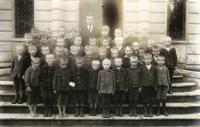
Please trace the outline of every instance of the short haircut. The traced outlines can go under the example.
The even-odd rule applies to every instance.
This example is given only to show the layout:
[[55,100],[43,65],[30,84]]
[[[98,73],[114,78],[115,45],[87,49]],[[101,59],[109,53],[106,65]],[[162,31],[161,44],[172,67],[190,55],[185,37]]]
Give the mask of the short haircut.
[[138,60],[138,57],[134,55],[133,54],[130,58],[130,62],[132,60]]
[[46,58],[51,56],[55,57],[55,55],[53,54],[48,54],[47,53]]
[[25,33],[24,35],[25,36],[23,37],[28,36],[32,37],[33,36],[29,33]]
[[118,51],[119,53],[119,49],[117,47],[113,47],[112,49],[111,47],[111,53],[115,51]]
[[92,59],[91,64],[96,64],[100,65],[100,61],[98,60],[93,60]]
[[171,41],[171,37],[170,36],[166,36],[162,38],[161,37],[161,42],[167,41]]
[[137,41],[133,42],[132,43],[133,47],[135,45],[139,45],[139,42],[135,42]]
[[41,49],[42,50],[47,49],[51,49],[47,46],[42,46]]
[[123,59],[120,57],[118,57],[114,59],[114,63],[116,60],[121,60],[123,63]]
[[30,45],[28,48],[28,52],[29,50],[33,50],[37,51],[37,47],[33,45]]
[[83,57],[76,57],[75,61],[76,59],[76,62],[79,61],[83,62],[84,58],[83,60]]
[[152,54],[148,53],[145,53],[144,56],[145,59],[150,58],[152,58]]
[[111,66],[111,60],[106,58],[102,61],[102,64],[107,63],[109,63]]
[[104,26],[102,26],[102,30],[108,29],[109,31],[110,27],[106,25]]
[[159,54],[158,59],[162,59],[165,60],[165,57],[161,55],[160,56]]

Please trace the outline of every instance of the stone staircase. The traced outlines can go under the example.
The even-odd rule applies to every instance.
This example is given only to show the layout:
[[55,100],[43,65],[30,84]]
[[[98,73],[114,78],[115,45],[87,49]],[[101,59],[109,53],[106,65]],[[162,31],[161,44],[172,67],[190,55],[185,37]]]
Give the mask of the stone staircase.
[[[71,106],[67,109],[70,113],[68,117],[64,118],[59,118],[57,114],[57,109],[55,105],[54,109],[54,113],[55,112],[53,116],[45,119],[42,115],[43,109],[43,104],[38,104],[38,110],[39,116],[35,118],[30,117],[27,105],[25,104],[11,104],[11,101],[14,97],[13,89],[13,85],[12,81],[9,81],[9,72],[10,68],[11,52],[13,48],[17,44],[19,44],[22,40],[10,40],[3,42],[0,41],[1,46],[0,47],[0,126],[12,126],[16,125],[21,126],[87,126],[85,127],[92,126],[152,126],[161,126],[165,127],[167,126],[172,127],[170,126],[181,127],[200,127],[200,90],[198,86],[199,83],[195,82],[196,81],[185,80],[185,78],[182,74],[178,73],[174,76],[173,91],[175,92],[171,95],[168,95],[168,101],[167,105],[169,114],[169,116],[164,116],[144,117],[142,114],[143,109],[142,105],[139,105],[139,111],[140,115],[137,117],[129,117],[127,113],[128,113],[128,105],[124,103],[124,110],[125,114],[124,117],[116,117],[114,116],[108,119],[102,119],[99,112],[97,116],[90,116],[87,114],[83,118],[78,117],[74,117],[72,113],[73,111]],[[86,109],[88,112],[88,108],[86,105]]]

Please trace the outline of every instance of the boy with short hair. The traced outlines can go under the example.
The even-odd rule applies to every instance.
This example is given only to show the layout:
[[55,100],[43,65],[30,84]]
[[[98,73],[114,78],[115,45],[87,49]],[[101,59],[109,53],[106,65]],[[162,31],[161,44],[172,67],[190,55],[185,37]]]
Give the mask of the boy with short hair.
[[40,68],[44,65],[46,64],[46,54],[47,56],[50,52],[50,50],[48,46],[43,46],[42,45],[41,50],[42,55],[40,59],[41,59],[40,66]]
[[48,54],[47,56],[46,54],[46,59],[47,65],[46,63],[43,67],[42,65],[40,76],[40,78],[39,85],[40,83],[41,92],[43,99],[44,106],[45,110],[43,115],[45,116],[43,117],[51,117],[52,115],[53,99],[54,96],[53,91],[53,79],[54,73],[57,68],[57,67],[54,62],[55,62],[55,58],[54,54]]
[[99,60],[102,61],[106,58],[108,58],[108,53],[106,48],[102,47],[100,47],[99,52]]
[[124,52],[125,50],[125,56],[123,58],[123,66],[122,64],[123,68],[128,69],[126,68],[130,67],[131,63],[130,65],[130,57],[132,56],[133,52],[132,48],[130,46],[126,46]]
[[91,65],[91,62],[93,58],[93,56],[91,55],[93,55],[92,51],[92,47],[88,45],[86,45],[85,48],[85,54],[84,59],[84,63],[88,69]]
[[152,51],[152,57],[153,55],[152,60],[152,64],[157,65],[158,64],[157,61],[158,63],[158,58],[160,54],[160,48],[157,46],[153,46]]
[[114,41],[115,47],[119,50],[119,54],[122,58],[123,54],[124,56],[123,51],[123,37],[115,37]]
[[138,56],[139,49],[140,47],[139,42],[134,42],[132,43],[133,55]]
[[116,88],[114,97],[115,109],[115,115],[118,116],[122,117],[123,116],[123,112],[122,107],[125,96],[125,92],[127,91],[127,74],[126,69],[122,68],[122,64],[123,64],[122,58],[117,57],[117,58],[114,59],[114,67],[113,71],[115,72],[115,76]]
[[167,68],[164,64],[165,64],[165,58],[163,56],[159,56],[158,59],[157,74],[158,72],[157,77],[157,86],[156,99],[157,103],[155,104],[157,104],[156,109],[156,115],[159,116],[160,114],[160,103],[162,103],[162,105],[163,111],[165,116],[169,116],[168,115],[166,108],[167,93],[169,88],[170,80],[169,72]]
[[25,73],[25,83],[27,87],[27,92],[28,102],[27,102],[31,116],[34,117],[38,116],[37,115],[36,113],[38,101],[39,101],[39,96],[40,92],[39,94],[40,89],[39,84],[40,68],[39,69],[40,63],[40,58],[38,57],[34,57],[36,58],[32,58],[32,63],[31,61],[32,66],[27,69]]
[[23,45],[18,45],[16,48],[16,54],[13,59],[12,62],[11,66],[11,70],[10,75],[11,73],[11,77],[13,80],[14,86],[15,98],[12,102],[12,104],[18,103],[21,104],[24,102],[25,96],[25,87],[24,80],[23,78],[26,70],[29,66],[30,65],[30,61],[29,57],[25,54],[25,50]]
[[98,91],[96,90],[97,86],[97,83],[98,73],[100,69],[100,61],[98,60],[93,60],[91,63],[91,68],[89,70],[89,82],[88,86],[89,84],[88,89],[88,100],[90,107],[90,115],[92,116],[96,116],[96,112],[99,98]]
[[69,66],[69,60],[65,58],[61,58],[60,60],[59,58],[60,67],[55,71],[53,81],[53,86],[54,94],[57,94],[57,105],[59,113],[59,117],[63,118],[62,117],[64,116],[67,117],[67,114],[66,109],[68,105],[69,101],[69,97],[71,92],[71,86],[69,84],[72,80],[73,76],[71,72],[71,70]]
[[109,26],[102,26],[102,32],[101,30],[102,35],[98,40],[98,46],[101,46],[101,43],[105,37],[106,38],[109,40],[110,43],[112,40],[112,39],[109,34],[110,34],[110,30]]
[[153,109],[154,96],[156,87],[157,79],[157,71],[156,66],[155,66],[151,63],[152,61],[152,55],[150,54],[145,54],[144,57],[144,65],[141,65],[140,67],[142,71],[142,81],[141,79],[142,83],[141,82],[142,90],[143,101],[144,109],[144,116],[147,117],[151,117],[153,116],[152,107]]
[[73,77],[73,81],[75,84],[75,85],[72,89],[73,94],[73,98],[75,106],[75,117],[81,116],[79,117],[84,117],[84,104],[86,97],[86,95],[88,87],[87,84],[88,86],[88,71],[86,67],[84,65],[84,61],[83,57],[77,57],[75,61],[76,67],[75,65],[72,72],[74,76]]
[[101,117],[106,118],[110,118],[110,108],[109,110],[110,106],[111,96],[114,95],[114,92],[116,89],[115,75],[114,71],[110,70],[111,65],[111,61],[108,59],[104,59],[102,63],[103,69],[104,70],[100,70],[98,75],[97,88],[102,99],[103,109],[103,116]]
[[141,70],[139,66],[137,65],[138,63],[138,57],[136,56],[131,56],[130,58],[130,62],[131,66],[129,68],[128,66],[127,73],[128,82],[127,85],[128,83],[129,99],[129,104],[130,108],[129,112],[129,116],[134,116],[135,118],[138,114],[137,113],[138,101],[139,97],[139,93],[141,90]]
[[169,89],[168,93],[171,94],[172,94],[172,84],[174,72],[177,66],[177,57],[176,50],[171,44],[171,37],[167,36],[168,37],[164,37],[163,40],[162,40],[164,44],[164,49],[163,47],[160,51],[160,55],[164,56],[165,58],[165,63],[169,71],[170,79]]

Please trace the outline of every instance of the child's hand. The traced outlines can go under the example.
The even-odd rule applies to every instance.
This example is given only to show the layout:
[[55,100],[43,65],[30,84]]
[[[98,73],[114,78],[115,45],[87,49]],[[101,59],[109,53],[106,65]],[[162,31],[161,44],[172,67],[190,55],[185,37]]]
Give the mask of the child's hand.
[[75,87],[75,83],[74,82],[70,82],[69,85],[73,87]]
[[139,92],[143,91],[142,90],[141,86],[139,89]]
[[27,88],[27,92],[31,92],[31,89],[29,85]]
[[25,79],[24,75],[23,74],[22,78]]
[[56,90],[54,90],[54,94],[56,94]]

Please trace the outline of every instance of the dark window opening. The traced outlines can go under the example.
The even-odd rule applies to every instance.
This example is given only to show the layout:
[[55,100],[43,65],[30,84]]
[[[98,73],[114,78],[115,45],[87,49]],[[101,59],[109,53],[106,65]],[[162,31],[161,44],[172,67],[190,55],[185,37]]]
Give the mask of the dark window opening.
[[115,28],[122,28],[122,19],[121,21],[122,17],[122,0],[103,0],[103,25],[108,25],[110,28],[110,34],[112,38],[114,36],[114,32]]
[[34,26],[34,0],[15,0],[15,36],[18,37],[23,37],[25,33],[30,32],[32,27]]
[[169,0],[168,3],[168,27],[167,32],[169,36],[173,39],[177,40],[181,40],[185,39],[185,26],[186,22],[185,24],[186,19],[185,21],[186,9],[186,0]]

